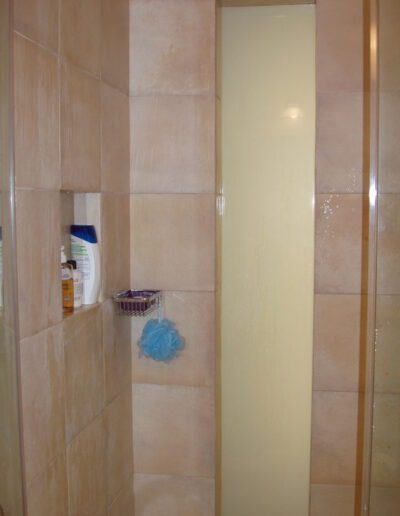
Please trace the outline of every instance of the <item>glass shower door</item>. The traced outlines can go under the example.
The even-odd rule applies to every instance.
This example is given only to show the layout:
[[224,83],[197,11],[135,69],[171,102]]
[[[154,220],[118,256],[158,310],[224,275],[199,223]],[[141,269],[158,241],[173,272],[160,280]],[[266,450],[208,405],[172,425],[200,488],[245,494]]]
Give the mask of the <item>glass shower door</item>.
[[10,72],[10,0],[0,0],[0,516],[19,516],[23,514],[23,494],[20,449],[19,401],[18,384],[18,337],[16,329],[15,263],[14,240],[14,202],[12,156],[12,132]]
[[[376,55],[377,73],[375,78],[372,72],[372,95],[371,146],[372,166],[375,158],[375,172],[371,166],[376,186],[376,204],[370,208],[376,210],[374,241],[370,243],[375,247],[374,270],[375,305],[373,314],[375,329],[375,351],[371,364],[369,384],[371,390],[370,403],[372,431],[370,435],[369,452],[367,463],[369,482],[364,500],[364,513],[370,516],[398,516],[400,512],[400,39],[399,35],[400,19],[400,2],[396,0],[372,0],[372,33],[371,50],[373,64]],[[377,30],[376,46],[374,38],[374,22]]]

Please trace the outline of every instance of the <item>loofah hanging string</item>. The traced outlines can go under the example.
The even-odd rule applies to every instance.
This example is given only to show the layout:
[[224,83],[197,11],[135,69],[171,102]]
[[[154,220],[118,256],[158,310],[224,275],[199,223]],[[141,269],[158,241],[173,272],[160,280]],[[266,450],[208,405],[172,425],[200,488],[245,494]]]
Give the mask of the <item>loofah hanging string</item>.
[[147,322],[143,330],[142,335],[138,343],[140,350],[140,355],[145,356],[154,360],[159,361],[168,362],[179,355],[179,352],[184,348],[184,340],[180,335],[173,322],[167,319],[153,319]]

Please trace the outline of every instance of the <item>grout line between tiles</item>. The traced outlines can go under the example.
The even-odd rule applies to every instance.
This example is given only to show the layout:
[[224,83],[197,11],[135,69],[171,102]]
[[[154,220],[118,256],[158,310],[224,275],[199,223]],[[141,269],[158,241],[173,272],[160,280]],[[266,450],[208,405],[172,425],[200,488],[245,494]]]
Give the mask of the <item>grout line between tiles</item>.
[[55,57],[59,57],[57,56],[59,55],[57,50],[54,50],[24,34],[19,31],[15,29],[14,30],[14,34],[17,35],[33,44],[35,46],[45,51]]

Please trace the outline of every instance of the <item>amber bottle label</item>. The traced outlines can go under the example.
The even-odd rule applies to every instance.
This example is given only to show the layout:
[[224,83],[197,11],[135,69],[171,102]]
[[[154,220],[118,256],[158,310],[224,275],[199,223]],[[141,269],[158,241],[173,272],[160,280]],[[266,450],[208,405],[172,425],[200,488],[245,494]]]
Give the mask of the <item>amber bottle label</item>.
[[73,311],[74,303],[74,290],[73,277],[73,273],[72,269],[68,266],[62,266],[62,299],[63,311],[66,312]]

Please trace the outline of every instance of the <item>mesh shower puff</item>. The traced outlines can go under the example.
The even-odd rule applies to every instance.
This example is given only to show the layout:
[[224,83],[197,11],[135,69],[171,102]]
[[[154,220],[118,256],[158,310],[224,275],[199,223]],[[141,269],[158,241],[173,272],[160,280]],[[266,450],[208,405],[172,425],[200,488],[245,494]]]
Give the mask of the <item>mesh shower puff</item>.
[[177,357],[184,346],[184,340],[179,334],[173,322],[167,319],[158,320],[152,319],[147,322],[144,328],[140,339],[138,343],[140,350],[140,354],[157,361],[170,362],[173,358]]

